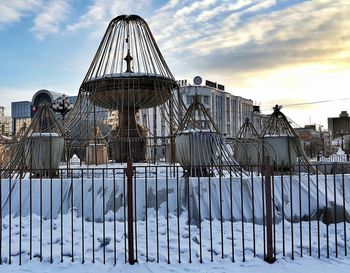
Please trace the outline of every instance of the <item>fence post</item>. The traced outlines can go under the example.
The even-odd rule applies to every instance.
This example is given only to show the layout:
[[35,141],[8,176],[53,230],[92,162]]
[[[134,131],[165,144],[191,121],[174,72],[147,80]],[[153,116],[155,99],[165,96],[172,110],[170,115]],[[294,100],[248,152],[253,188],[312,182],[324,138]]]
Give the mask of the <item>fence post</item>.
[[131,158],[128,158],[127,163],[127,167],[125,171],[127,178],[127,203],[128,209],[127,213],[128,217],[128,260],[131,265],[135,264],[134,253],[134,241],[133,220],[133,184],[132,186],[133,168]]
[[265,191],[266,223],[266,240],[267,250],[266,255],[264,258],[265,261],[269,263],[273,263],[277,260],[274,256],[273,243],[273,224],[272,213],[272,209],[271,182],[271,170],[270,159],[267,155],[267,157],[265,157],[265,161],[263,171],[264,171],[263,175],[265,176],[264,183],[265,181]]

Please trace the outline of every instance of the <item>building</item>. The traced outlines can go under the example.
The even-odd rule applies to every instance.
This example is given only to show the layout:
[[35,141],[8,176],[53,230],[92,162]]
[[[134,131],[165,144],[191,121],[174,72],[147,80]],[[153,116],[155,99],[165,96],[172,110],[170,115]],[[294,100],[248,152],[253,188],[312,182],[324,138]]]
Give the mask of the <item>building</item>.
[[336,146],[341,148],[348,153],[350,153],[350,119],[349,115],[347,111],[341,111],[341,112],[338,117],[328,118],[328,128],[330,132],[332,137],[333,143],[337,143],[337,145]]
[[24,124],[29,124],[31,120],[31,102],[29,101],[20,101],[16,102],[12,102],[11,105],[11,116],[13,121],[12,126],[13,135],[14,134],[16,134],[20,128],[22,128]]
[[[187,109],[193,101],[194,96],[197,95],[197,97],[204,106],[215,122],[222,133],[226,134],[227,137],[236,137],[239,130],[247,118],[249,118],[260,133],[267,119],[267,116],[260,113],[260,108],[257,106],[253,106],[253,100],[237,96],[225,91],[225,86],[210,81],[206,81],[204,85],[191,85],[187,83],[187,80],[182,80],[177,82],[179,83],[179,94]],[[158,136],[167,136],[169,133],[168,122],[164,121],[161,114],[161,110],[157,106],[156,111],[156,116],[154,109],[149,109],[141,110],[139,122],[144,124],[148,128],[150,129],[152,134],[156,134]],[[203,118],[202,123],[203,127],[209,126],[209,122]],[[175,91],[175,96],[179,95]],[[182,117],[177,117],[180,121]],[[201,117],[197,117],[199,121]],[[175,100],[178,101],[176,96]]]
[[[189,84],[187,80],[178,80],[179,88],[179,92],[174,92],[174,101],[179,101],[178,97],[180,96],[187,109],[193,101],[195,95],[205,107],[222,133],[226,134],[227,137],[236,137],[239,130],[248,117],[260,132],[267,120],[267,116],[260,113],[259,107],[253,107],[253,101],[230,93],[225,91],[225,86],[207,80],[203,85],[197,83],[193,85]],[[159,107],[149,109],[142,109],[136,116],[138,123],[142,124],[149,129],[150,136],[158,136],[165,137],[170,135],[169,120],[165,120],[161,113],[165,111]],[[156,151],[156,158],[164,158],[166,152],[164,139],[158,139],[157,144],[158,148],[156,149],[152,146],[149,156],[153,158]],[[202,121],[202,127],[209,126],[209,123],[205,118],[197,117],[197,119]],[[184,117],[178,116],[173,118],[179,121]],[[180,114],[175,109],[175,115]]]
[[329,140],[327,137],[327,132],[323,132],[320,125],[320,127],[317,127],[317,126],[313,124],[311,125],[307,125],[306,124],[304,128],[294,128],[294,129],[296,133],[299,137],[302,143],[304,150],[308,157],[314,157],[317,155],[321,154],[325,154],[330,151],[329,150]]
[[193,85],[187,84],[187,79],[179,82],[180,86],[180,93],[187,108],[191,104],[195,95],[198,95],[199,100],[206,108],[209,113],[213,118],[221,132],[225,134],[229,137],[235,137],[246,118],[248,118],[253,121],[254,120],[253,115],[253,100],[237,96],[225,91],[225,86],[206,80],[204,85]]
[[256,130],[260,134],[263,130],[264,129],[269,117],[269,115],[263,114],[261,113],[260,106],[256,105],[253,106],[251,122]]
[[5,116],[5,108],[6,107],[0,106],[0,134],[4,136],[11,136],[12,134],[12,125],[11,127],[12,121],[11,117]]
[[339,117],[328,118],[328,128],[332,135],[333,139],[346,135],[350,134],[350,118],[348,113],[346,112],[348,111],[341,111],[341,114],[340,112]]
[[[34,116],[40,104],[44,102],[48,102],[49,104],[53,104],[53,102],[64,94],[43,89],[36,92],[33,96],[31,101],[19,101],[11,103],[11,116],[13,120],[12,129],[14,135],[19,129],[23,127],[24,124],[29,125],[33,116]],[[77,96],[68,96],[68,101],[73,104],[75,103]]]

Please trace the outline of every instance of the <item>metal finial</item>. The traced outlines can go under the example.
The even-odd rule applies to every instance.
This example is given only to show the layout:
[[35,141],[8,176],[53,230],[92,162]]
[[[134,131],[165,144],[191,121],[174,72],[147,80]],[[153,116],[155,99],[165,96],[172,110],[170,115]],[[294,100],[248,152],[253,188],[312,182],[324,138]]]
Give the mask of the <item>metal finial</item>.
[[126,57],[123,59],[125,60],[127,64],[127,68],[125,72],[132,72],[130,73],[134,72],[131,70],[131,62],[133,59],[131,55],[130,54],[130,49],[128,49]]

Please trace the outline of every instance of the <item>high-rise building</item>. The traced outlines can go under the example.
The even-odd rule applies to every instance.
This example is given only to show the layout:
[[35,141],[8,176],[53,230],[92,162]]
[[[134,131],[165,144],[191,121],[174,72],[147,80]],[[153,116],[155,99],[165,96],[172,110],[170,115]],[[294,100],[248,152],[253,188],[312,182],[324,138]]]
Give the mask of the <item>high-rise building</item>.
[[347,111],[341,111],[339,117],[328,118],[328,129],[330,132],[332,136],[332,142],[335,147],[343,148],[341,149],[350,154],[350,117]]
[[333,140],[334,139],[337,138],[342,137],[345,135],[349,135],[350,133],[350,118],[348,113],[346,112],[348,111],[341,111],[341,114],[340,112],[339,117],[332,117],[328,118],[328,128],[332,135]]

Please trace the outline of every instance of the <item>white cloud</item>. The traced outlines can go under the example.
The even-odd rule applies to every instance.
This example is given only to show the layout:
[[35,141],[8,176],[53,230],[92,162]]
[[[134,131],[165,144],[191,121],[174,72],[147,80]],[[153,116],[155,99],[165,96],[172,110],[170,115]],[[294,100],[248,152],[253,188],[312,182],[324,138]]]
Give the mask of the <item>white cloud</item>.
[[99,30],[99,31],[106,27],[107,23],[112,19],[118,15],[123,14],[132,14],[146,12],[144,11],[152,5],[152,1],[146,0],[136,0],[122,1],[100,0],[94,0],[92,5],[89,6],[87,12],[80,17],[78,21],[67,26],[67,31],[77,31],[89,27],[94,26],[94,31]]
[[43,5],[41,12],[35,17],[34,21],[34,25],[32,29],[31,29],[35,34],[37,38],[42,39],[46,37],[47,35],[60,32],[61,26],[62,24],[68,17],[70,7],[67,0],[55,0],[54,1],[50,1],[47,5]]
[[18,22],[25,16],[34,12],[40,7],[42,1],[40,0],[12,0],[10,1],[5,1],[0,3],[0,28],[2,28],[6,26],[7,25]]

